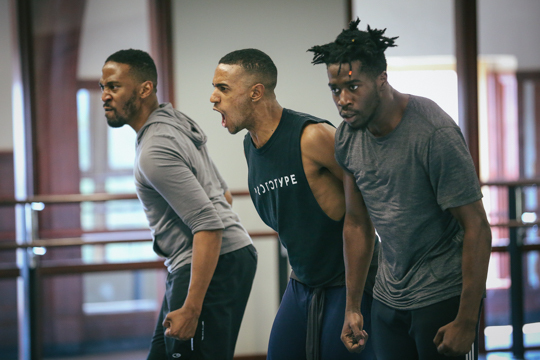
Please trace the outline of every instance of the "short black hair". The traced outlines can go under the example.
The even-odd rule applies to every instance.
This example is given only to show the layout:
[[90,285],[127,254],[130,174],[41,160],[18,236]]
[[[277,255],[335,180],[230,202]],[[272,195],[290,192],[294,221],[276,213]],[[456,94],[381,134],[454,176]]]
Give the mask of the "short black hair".
[[312,64],[342,64],[346,63],[350,64],[355,61],[360,61],[362,65],[361,70],[373,76],[377,76],[384,71],[386,71],[387,64],[384,52],[389,47],[395,47],[395,41],[398,37],[389,38],[384,36],[385,30],[372,29],[368,24],[367,31],[358,30],[359,18],[350,22],[348,28],[343,30],[337,37],[334,42],[318,46],[314,46],[307,50],[314,53]]
[[130,73],[135,76],[139,82],[152,81],[154,87],[154,91],[157,92],[157,70],[154,62],[150,55],[145,51],[134,49],[127,49],[123,50],[119,50],[108,57],[105,62],[114,62],[130,65]]
[[255,75],[264,86],[271,91],[274,91],[277,84],[277,69],[273,61],[267,54],[260,50],[251,48],[239,50],[231,52],[224,56],[219,60],[219,64],[234,65],[240,65],[244,70],[250,74]]

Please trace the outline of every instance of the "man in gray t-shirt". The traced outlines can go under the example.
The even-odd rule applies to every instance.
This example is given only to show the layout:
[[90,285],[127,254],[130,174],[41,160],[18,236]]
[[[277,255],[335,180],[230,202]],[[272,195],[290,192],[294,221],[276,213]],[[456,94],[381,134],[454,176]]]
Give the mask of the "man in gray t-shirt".
[[342,339],[348,349],[353,352],[367,335],[362,330],[363,320],[359,310],[367,269],[365,265],[372,252],[376,228],[381,240],[379,268],[374,289],[374,300],[372,310],[372,339],[378,359],[444,359],[450,356],[457,359],[476,359],[477,352],[478,319],[484,292],[491,246],[491,232],[481,200],[482,195],[473,163],[460,130],[453,120],[431,100],[401,93],[392,88],[387,80],[385,50],[394,45],[394,39],[383,36],[384,32],[376,29],[358,30],[358,19],[339,35],[335,42],[309,49],[315,54],[313,64],[326,63],[332,97],[344,121],[336,131],[336,160],[349,174],[344,182],[347,204],[344,231],[347,285],[347,303]]
[[137,132],[134,172],[137,194],[144,208],[153,236],[155,252],[166,259],[165,264],[169,272],[162,306],[147,360],[178,359],[232,359],[240,326],[256,270],[257,253],[248,234],[231,208],[232,196],[207,152],[205,134],[195,122],[168,104],[159,104],[156,96],[157,72],[153,60],[147,53],[140,50],[129,49],[116,52],[106,59],[100,81],[103,105],[108,124],[112,127],[120,127],[127,124]]

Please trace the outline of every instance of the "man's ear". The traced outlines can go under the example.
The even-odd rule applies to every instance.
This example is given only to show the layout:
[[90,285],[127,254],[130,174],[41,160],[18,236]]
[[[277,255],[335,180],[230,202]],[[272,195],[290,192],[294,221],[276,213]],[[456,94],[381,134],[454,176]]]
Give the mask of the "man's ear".
[[141,98],[145,98],[151,95],[154,91],[154,85],[152,81],[148,80],[144,82],[143,82],[140,87],[140,96]]
[[254,85],[253,84],[250,95],[252,101],[254,102],[258,101],[263,97],[265,92],[265,88],[263,84],[259,83],[258,83]]
[[386,71],[384,71],[380,74],[379,74],[376,81],[380,90],[383,90],[388,84],[388,76]]

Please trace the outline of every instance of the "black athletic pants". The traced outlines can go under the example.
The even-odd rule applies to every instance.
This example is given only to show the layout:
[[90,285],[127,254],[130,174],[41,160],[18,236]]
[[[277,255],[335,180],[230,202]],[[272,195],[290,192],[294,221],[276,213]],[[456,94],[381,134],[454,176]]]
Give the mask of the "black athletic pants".
[[461,298],[457,296],[423,308],[405,311],[392,309],[374,298],[372,308],[372,339],[376,355],[378,360],[448,360],[452,359],[471,360],[478,360],[478,324],[476,339],[469,353],[458,357],[448,357],[438,353],[433,340],[439,328],[453,321],[457,314]]
[[181,308],[186,298],[190,280],[191,264],[186,265],[169,274],[167,278],[166,291],[163,301],[160,315],[158,319],[147,360],[181,359],[204,360],[229,360],[233,358],[237,338],[254,277],[257,263],[257,253],[254,246],[250,245],[238,250],[220,256],[214,275],[207,291],[195,336],[192,340],[180,341],[164,336],[165,329],[162,325],[164,319],[169,312]]

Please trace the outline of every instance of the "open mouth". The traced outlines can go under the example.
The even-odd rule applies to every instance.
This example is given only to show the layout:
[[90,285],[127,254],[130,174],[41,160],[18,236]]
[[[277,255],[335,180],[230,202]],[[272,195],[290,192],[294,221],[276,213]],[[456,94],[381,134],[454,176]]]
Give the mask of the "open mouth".
[[222,118],[222,119],[221,123],[222,127],[226,127],[226,121],[225,116],[222,112],[215,108],[213,108],[213,110],[221,114]]

